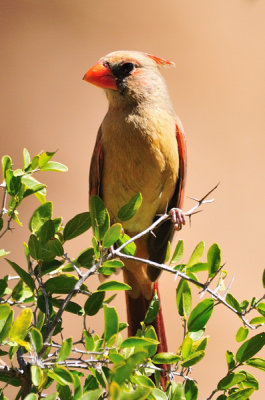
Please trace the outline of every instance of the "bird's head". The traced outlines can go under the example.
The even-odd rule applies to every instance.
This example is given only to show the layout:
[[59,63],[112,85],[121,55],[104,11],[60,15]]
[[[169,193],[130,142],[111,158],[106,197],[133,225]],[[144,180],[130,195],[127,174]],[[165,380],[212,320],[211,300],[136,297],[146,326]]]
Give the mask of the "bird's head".
[[109,99],[120,97],[126,97],[138,101],[143,98],[154,95],[155,92],[158,96],[162,89],[166,88],[164,81],[158,69],[161,66],[174,65],[174,63],[162,58],[151,55],[147,53],[132,51],[116,51],[109,54],[102,58],[92,67],[88,70],[83,79],[88,82],[106,90]]

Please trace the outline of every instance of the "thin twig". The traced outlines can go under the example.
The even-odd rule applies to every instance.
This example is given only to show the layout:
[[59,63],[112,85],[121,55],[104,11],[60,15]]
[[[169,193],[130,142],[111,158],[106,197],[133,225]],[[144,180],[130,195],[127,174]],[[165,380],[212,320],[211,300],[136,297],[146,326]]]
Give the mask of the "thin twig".
[[66,261],[68,261],[68,263],[70,263],[77,273],[80,279],[81,276],[82,278],[82,273],[78,266],[68,257],[67,253],[66,252],[63,256]]
[[122,253],[118,249],[113,251],[114,255],[118,256],[118,257],[132,260],[141,262],[159,269],[162,270],[175,274],[177,274],[182,278],[198,286],[210,293],[213,298],[224,305],[239,316],[245,325],[249,327],[251,329],[256,329],[255,327],[249,324],[241,313],[240,313],[234,308],[229,304],[228,304],[224,298],[217,293],[216,293],[208,287],[205,287],[205,284],[195,280],[191,278],[182,272],[173,269],[164,264],[160,264],[153,261],[138,257],[132,256]]
[[[47,343],[49,343],[51,339],[55,329],[66,307],[70,301],[73,296],[79,291],[81,287],[84,282],[89,276],[94,274],[98,268],[100,264],[98,263],[97,263],[84,274],[79,279],[63,301],[52,322],[48,332],[46,336],[45,341]],[[41,351],[42,355],[45,350],[46,350],[47,346],[44,346],[42,352]]]

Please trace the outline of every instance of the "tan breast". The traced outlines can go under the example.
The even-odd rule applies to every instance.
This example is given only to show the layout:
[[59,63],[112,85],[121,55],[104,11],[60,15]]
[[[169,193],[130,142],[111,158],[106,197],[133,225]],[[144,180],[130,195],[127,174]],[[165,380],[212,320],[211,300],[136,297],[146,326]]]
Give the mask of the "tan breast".
[[174,117],[163,111],[153,111],[149,115],[145,112],[144,117],[138,109],[137,113],[124,114],[124,118],[120,112],[109,112],[104,119],[102,126],[102,134],[104,153],[104,162],[102,188],[104,202],[110,212],[112,220],[115,220],[119,210],[136,192],[141,192],[143,199],[143,204],[133,219],[124,223],[124,228],[131,233],[139,232],[151,224],[156,214],[164,212],[175,190],[178,175],[179,163],[175,121]]

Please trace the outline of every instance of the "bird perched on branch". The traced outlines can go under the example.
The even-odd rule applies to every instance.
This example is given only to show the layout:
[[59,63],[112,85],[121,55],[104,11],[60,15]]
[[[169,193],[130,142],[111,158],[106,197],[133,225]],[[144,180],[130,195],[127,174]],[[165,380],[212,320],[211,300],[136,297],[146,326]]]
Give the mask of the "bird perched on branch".
[[[184,215],[181,210],[184,193],[186,154],[182,125],[175,113],[164,80],[159,71],[160,67],[173,64],[169,61],[146,53],[133,51],[117,51],[109,54],[99,60],[84,76],[84,80],[105,90],[109,104],[109,109],[99,129],[90,167],[90,195],[97,194],[102,198],[110,214],[112,221],[116,220],[119,209],[131,199],[139,191],[142,195],[143,201],[141,207],[133,218],[123,224],[125,232],[132,236],[142,231],[152,224],[158,215],[170,210],[171,220],[166,221],[151,233],[136,240],[137,250],[136,256],[162,263],[164,262],[168,242],[172,239],[174,229],[180,229],[185,222]],[[133,289],[126,293],[129,329],[129,334],[134,335],[144,317],[155,290],[158,291],[157,279],[160,273],[159,269],[131,260],[125,260],[124,279]],[[161,305],[154,325],[160,342],[158,351],[167,351],[167,346]]]

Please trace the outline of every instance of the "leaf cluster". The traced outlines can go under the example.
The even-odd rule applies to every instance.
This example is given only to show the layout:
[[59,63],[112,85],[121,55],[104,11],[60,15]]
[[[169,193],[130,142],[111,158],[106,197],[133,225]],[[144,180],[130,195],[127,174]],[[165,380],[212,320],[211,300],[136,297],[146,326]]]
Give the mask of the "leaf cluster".
[[[176,289],[176,308],[183,327],[183,338],[171,352],[157,353],[158,343],[157,334],[153,325],[160,308],[159,299],[156,292],[136,335],[125,339],[121,332],[128,326],[120,321],[117,309],[110,304],[119,291],[131,290],[129,285],[112,277],[124,267],[123,258],[135,256],[136,246],[133,240],[123,232],[122,222],[134,217],[141,206],[142,196],[138,193],[119,211],[117,220],[111,223],[109,214],[102,200],[97,195],[90,198],[90,210],[79,213],[64,224],[62,217],[53,217],[53,204],[45,199],[46,187],[33,178],[33,174],[42,170],[66,171],[66,167],[52,160],[53,152],[43,152],[31,159],[27,150],[23,151],[23,168],[14,170],[9,155],[2,158],[3,178],[3,206],[1,218],[7,217],[6,230],[2,225],[3,232],[9,231],[11,220],[18,222],[17,209],[23,199],[33,193],[42,203],[33,213],[29,223],[29,237],[24,245],[25,259],[17,263],[9,258],[5,258],[15,273],[15,277],[5,276],[0,280],[0,354],[9,358],[9,364],[0,369],[0,381],[4,384],[0,390],[0,400],[4,398],[5,389],[9,384],[18,388],[16,399],[36,400],[45,395],[48,388],[52,385],[54,393],[47,396],[48,400],[59,399],[88,400],[109,398],[115,400],[164,400],[197,400],[199,388],[191,374],[192,368],[204,358],[209,338],[205,333],[208,322],[216,306],[221,302],[242,318],[251,312],[259,313],[249,322],[258,328],[264,323],[265,313],[263,298],[239,301],[229,293],[222,298],[218,295],[203,299],[193,305],[191,284],[204,292],[217,281],[214,292],[224,291],[227,272],[223,270],[220,247],[215,243],[207,250],[206,261],[202,261],[205,246],[202,241],[198,244],[186,263],[179,263],[184,253],[184,242],[179,240],[170,259],[170,245],[167,254],[171,272],[180,276]],[[260,333],[248,339],[249,327],[241,326],[236,333],[236,340],[241,343],[235,355],[228,350],[226,355],[228,370],[227,375],[219,381],[213,393],[221,392],[218,399],[247,399],[259,387],[255,377],[242,369],[246,365],[265,371],[264,360],[255,356],[265,344],[265,334]],[[89,230],[93,231],[92,245],[73,257],[68,257],[64,245]],[[64,318],[69,312],[73,318],[81,318],[84,326],[79,339],[63,336]],[[91,316],[100,314],[105,322],[103,332],[93,332],[90,325]],[[91,289],[89,277],[97,273],[110,278],[97,286],[96,290]],[[17,278],[14,288],[9,287],[10,278]],[[9,198],[8,209],[5,216],[5,205]],[[115,250],[119,250],[120,258],[115,257]],[[206,275],[206,281],[201,283],[202,274]],[[15,356],[20,368],[14,366]],[[167,379],[166,386],[162,384],[165,375]],[[1,255],[8,255],[3,249]]]

